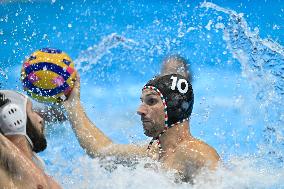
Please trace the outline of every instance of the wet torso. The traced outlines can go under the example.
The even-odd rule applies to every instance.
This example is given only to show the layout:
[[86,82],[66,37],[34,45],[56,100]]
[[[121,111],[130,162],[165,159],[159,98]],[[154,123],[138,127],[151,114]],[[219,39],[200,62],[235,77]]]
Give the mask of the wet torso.
[[196,139],[186,140],[181,143],[175,148],[169,149],[160,156],[159,156],[157,147],[153,145],[153,149],[150,150],[149,155],[152,159],[158,160],[162,163],[164,168],[170,170],[175,170],[179,173],[182,180],[185,181],[191,181],[194,176],[197,175],[201,168],[207,168],[211,170],[216,168],[220,159],[217,153],[212,147],[201,141]]
[[42,189],[46,188],[51,189],[58,189],[61,187],[51,178],[29,158],[25,155],[13,144],[10,141],[6,140],[2,142],[4,147],[10,150],[3,150],[0,161],[1,161],[0,166],[0,175],[1,177],[0,188],[13,188],[18,189],[16,188],[25,189]]
[[17,170],[21,172],[19,172],[20,177],[19,177],[16,175],[14,175],[12,179],[11,179],[15,187],[12,188],[27,189],[60,189],[60,187],[52,178],[45,174],[43,170],[37,168],[31,167],[30,168],[24,168],[28,170],[23,171],[21,170]]
[[[21,182],[21,186],[26,185],[26,187],[24,188],[31,189],[29,188],[42,189],[61,189],[61,188],[54,180],[54,179],[45,173],[43,167],[39,167],[37,163],[34,163],[32,160],[33,165],[37,168],[32,168],[33,172],[31,176],[28,178],[34,178],[32,179],[28,179],[24,180],[24,178]],[[33,181],[31,183],[31,180],[35,180]],[[21,187],[19,188],[23,188],[25,187]],[[29,161],[31,161],[30,159]]]

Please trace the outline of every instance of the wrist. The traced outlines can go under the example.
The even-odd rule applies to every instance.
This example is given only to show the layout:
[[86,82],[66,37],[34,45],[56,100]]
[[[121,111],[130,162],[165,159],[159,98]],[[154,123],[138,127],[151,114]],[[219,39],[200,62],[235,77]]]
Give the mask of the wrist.
[[80,101],[78,100],[71,100],[73,101],[66,100],[68,101],[64,101],[63,104],[64,108],[68,111],[73,111],[71,110],[77,109],[78,106],[80,106]]

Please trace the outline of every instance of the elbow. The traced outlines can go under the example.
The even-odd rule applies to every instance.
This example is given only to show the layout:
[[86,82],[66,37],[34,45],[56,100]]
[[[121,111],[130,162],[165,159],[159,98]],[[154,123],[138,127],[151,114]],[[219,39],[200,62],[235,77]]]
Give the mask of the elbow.
[[111,153],[109,153],[109,150],[112,145],[112,142],[108,142],[103,144],[98,145],[94,145],[90,148],[91,147],[86,147],[82,146],[88,156],[92,158],[105,157],[103,156],[111,155]]

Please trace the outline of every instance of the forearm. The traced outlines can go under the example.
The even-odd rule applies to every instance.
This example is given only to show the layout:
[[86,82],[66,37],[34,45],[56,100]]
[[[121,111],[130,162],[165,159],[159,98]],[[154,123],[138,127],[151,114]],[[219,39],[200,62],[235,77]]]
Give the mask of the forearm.
[[89,155],[93,157],[93,156],[100,155],[101,151],[112,144],[112,141],[101,131],[89,120],[83,108],[80,103],[81,102],[77,102],[79,103],[65,104],[65,108],[66,108],[68,114],[69,120],[82,148],[84,148]]

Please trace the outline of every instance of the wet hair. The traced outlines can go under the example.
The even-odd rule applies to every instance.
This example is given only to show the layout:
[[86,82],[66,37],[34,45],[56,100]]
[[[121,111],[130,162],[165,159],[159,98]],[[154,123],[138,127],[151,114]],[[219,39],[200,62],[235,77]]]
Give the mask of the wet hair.
[[[190,64],[188,60],[182,56],[178,54],[173,54],[168,56],[164,59],[162,64],[161,75],[175,74],[179,74],[187,78],[187,79],[191,84],[192,80],[192,72],[190,69]],[[174,61],[177,65],[173,65],[169,64]]]
[[1,107],[9,102],[10,102],[10,100],[4,97],[6,96],[2,93],[0,93],[0,107]]
[[[8,99],[6,99],[4,94],[2,93],[0,93],[0,108],[9,102]],[[3,134],[4,134],[1,129],[0,127],[0,133]]]

